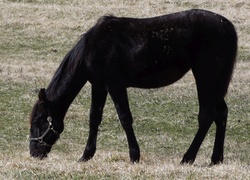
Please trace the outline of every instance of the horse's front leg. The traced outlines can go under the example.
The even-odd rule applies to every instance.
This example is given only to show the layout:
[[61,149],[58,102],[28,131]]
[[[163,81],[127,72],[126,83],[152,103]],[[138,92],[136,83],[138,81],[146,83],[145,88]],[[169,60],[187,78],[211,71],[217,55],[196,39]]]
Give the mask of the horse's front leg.
[[117,111],[120,121],[122,126],[125,131],[127,137],[129,148],[129,153],[131,162],[136,163],[134,162],[139,162],[140,158],[140,151],[139,146],[136,139],[132,125],[133,121],[129,106],[128,100],[126,87],[108,86],[108,91],[113,101]]
[[92,85],[92,92],[91,97],[92,95],[91,104],[90,115],[90,119],[89,128],[90,126],[89,134],[86,147],[85,148],[83,155],[79,160],[80,161],[87,161],[93,157],[95,153],[96,149],[96,142],[97,138],[98,128],[102,120],[103,109],[104,107],[107,95],[107,91],[106,88],[102,87],[96,87]]

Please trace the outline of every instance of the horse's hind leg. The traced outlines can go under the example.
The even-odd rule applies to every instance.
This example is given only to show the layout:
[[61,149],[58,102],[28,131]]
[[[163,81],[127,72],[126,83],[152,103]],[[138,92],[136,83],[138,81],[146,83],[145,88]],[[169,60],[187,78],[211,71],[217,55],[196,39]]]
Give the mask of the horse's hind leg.
[[[207,55],[207,60],[205,57],[203,62],[201,58],[197,63],[196,66],[192,68],[192,70],[196,80],[199,102],[199,117],[198,115],[199,128],[197,133],[187,152],[185,154],[181,162],[182,163],[193,163],[200,147],[211,125],[214,121],[216,125],[216,134],[213,153],[212,158],[212,164],[217,164],[223,161],[223,152],[225,133],[227,117],[228,110],[224,98],[227,87],[225,78],[226,74],[220,71],[214,71],[212,74],[211,71],[216,64],[214,65],[215,62],[211,61],[216,58],[210,58]],[[210,62],[209,59],[212,59]]]
[[89,128],[90,126],[88,141],[87,139],[87,144],[82,157],[78,160],[81,161],[87,161],[93,157],[96,150],[96,142],[97,138],[98,128],[102,120],[103,109],[104,107],[107,95],[107,89],[106,91],[105,87],[96,87],[92,85],[92,92],[91,97],[92,95],[91,104],[90,115],[90,119]]
[[228,109],[224,99],[222,101],[218,103],[217,108],[217,116],[215,120],[216,128],[216,134],[214,146],[213,153],[211,161],[211,165],[221,163],[223,162],[223,158],[224,144],[225,135],[227,119]]
[[211,165],[217,164],[223,162],[223,155],[224,143],[226,126],[227,118],[228,111],[227,106],[223,98],[222,99],[221,101],[216,101],[213,103],[205,103],[209,105],[204,107],[200,101],[200,110],[198,119],[199,121],[199,128],[197,133],[190,147],[186,153],[185,154],[181,162],[182,163],[193,163],[200,146],[204,139],[213,121],[215,121],[216,127],[216,134],[213,152]]
[[199,112],[198,120],[199,122],[199,127],[194,139],[191,144],[188,150],[185,154],[181,162],[182,163],[188,163],[192,164],[195,160],[197,153],[208,131],[212,123],[215,116],[215,112],[211,106],[201,106]]
[[196,80],[197,89],[199,102],[199,112],[198,119],[199,127],[194,139],[193,140],[188,150],[185,154],[181,162],[182,163],[193,163],[195,160],[198,151],[211,125],[216,118],[217,111],[216,108],[217,101],[216,94],[217,73],[212,73],[208,71],[212,69],[210,63],[210,62],[212,62],[207,59],[204,61],[201,60],[197,62],[196,66],[192,68],[192,70]]

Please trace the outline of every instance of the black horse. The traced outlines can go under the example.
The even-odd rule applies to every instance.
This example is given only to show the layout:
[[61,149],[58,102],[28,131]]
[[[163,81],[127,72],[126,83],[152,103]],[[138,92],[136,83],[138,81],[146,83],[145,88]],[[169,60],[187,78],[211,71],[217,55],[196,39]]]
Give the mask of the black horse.
[[50,151],[52,146],[58,139],[64,128],[63,120],[70,104],[87,81],[92,84],[92,99],[90,112],[89,135],[86,147],[80,161],[86,161],[92,158],[96,150],[96,144],[98,129],[102,119],[102,115],[107,93],[111,96],[118,114],[121,124],[125,131],[128,141],[130,158],[132,162],[138,162],[140,158],[140,150],[132,126],[133,119],[130,111],[126,88],[130,87],[147,88],[156,88],[169,85],[175,82],[191,69],[196,81],[199,103],[199,129],[191,145],[181,161],[183,163],[193,163],[196,157],[199,148],[212,123],[216,123],[216,134],[212,158],[212,164],[223,163],[223,151],[228,109],[224,99],[230,82],[237,54],[237,35],[234,27],[230,21],[220,15],[204,10],[189,10],[172,14],[157,17],[141,19],[106,16],[100,18],[94,26],[83,35],[79,41],[67,54],[55,74],[46,90],[42,88],[39,93],[39,100],[35,103],[30,120],[31,124],[30,135],[30,154],[34,157],[45,158]]

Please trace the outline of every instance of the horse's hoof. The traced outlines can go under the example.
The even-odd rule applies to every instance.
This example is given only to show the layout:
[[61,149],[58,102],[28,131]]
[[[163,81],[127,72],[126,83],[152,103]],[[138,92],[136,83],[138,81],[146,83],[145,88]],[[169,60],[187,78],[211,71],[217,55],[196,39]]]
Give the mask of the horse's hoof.
[[89,161],[92,157],[89,157],[87,158],[83,156],[76,162],[85,162]]
[[209,166],[217,165],[218,164],[222,164],[223,162],[223,158],[224,160],[223,155],[222,153],[222,155],[218,155],[215,153],[214,153],[211,159],[211,164]]
[[183,165],[187,164],[192,165],[194,163],[194,159],[189,159],[183,158],[181,162],[179,163]]
[[135,163],[139,163],[140,159],[140,150],[131,150],[130,153],[130,161],[134,164]]
[[219,165],[223,163],[222,161],[218,161],[214,162],[211,162],[208,167],[213,167],[211,166]]
[[137,159],[131,158],[130,157],[130,161],[134,164],[135,164],[139,163],[140,159],[141,158],[135,158]]

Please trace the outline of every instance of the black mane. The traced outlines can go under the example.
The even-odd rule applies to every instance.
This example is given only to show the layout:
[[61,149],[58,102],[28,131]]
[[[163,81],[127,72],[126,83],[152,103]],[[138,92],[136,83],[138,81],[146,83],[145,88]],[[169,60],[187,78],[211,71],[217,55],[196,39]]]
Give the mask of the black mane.
[[84,54],[85,38],[85,34],[83,34],[80,41],[67,53],[60,65],[56,71],[52,79],[50,84],[48,85],[46,93],[47,93],[47,97],[49,101],[53,101],[61,96],[61,91],[67,91],[72,82],[72,80],[82,69],[84,65],[84,57],[83,59]]

